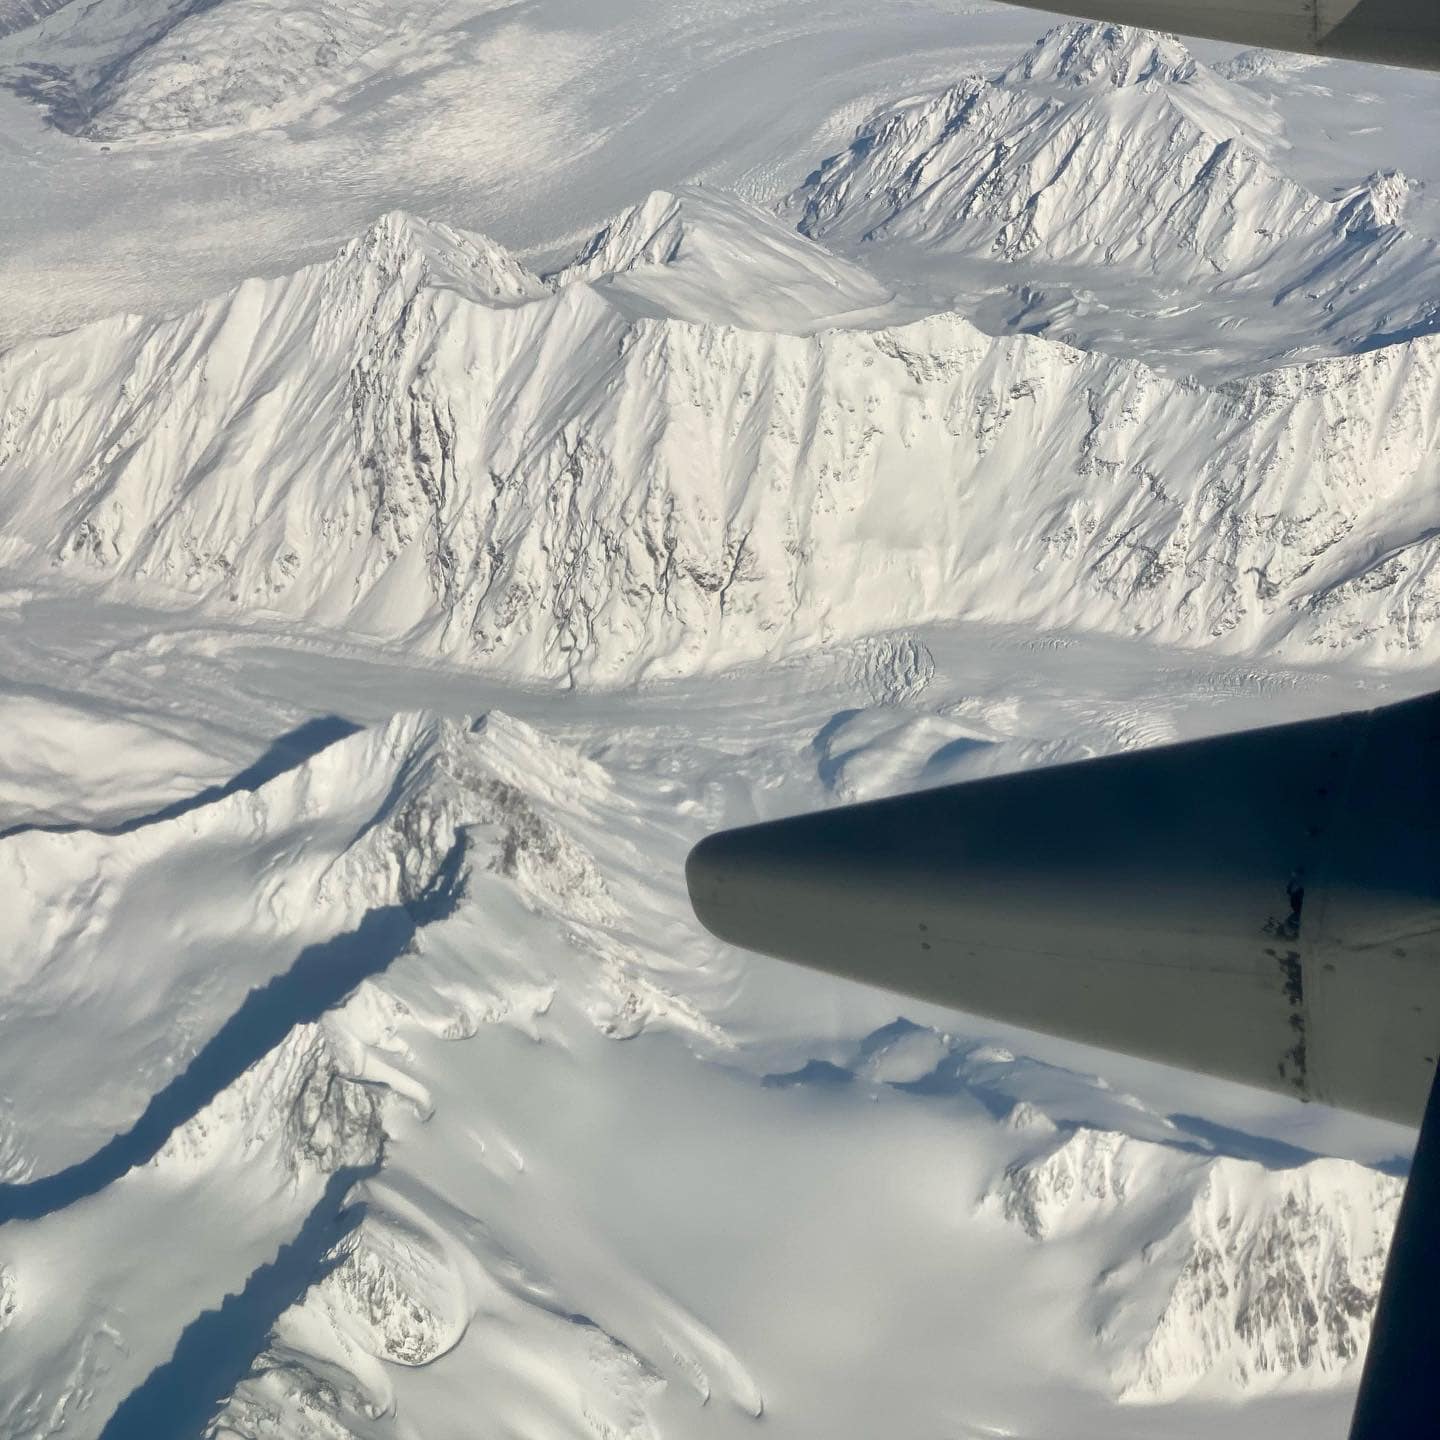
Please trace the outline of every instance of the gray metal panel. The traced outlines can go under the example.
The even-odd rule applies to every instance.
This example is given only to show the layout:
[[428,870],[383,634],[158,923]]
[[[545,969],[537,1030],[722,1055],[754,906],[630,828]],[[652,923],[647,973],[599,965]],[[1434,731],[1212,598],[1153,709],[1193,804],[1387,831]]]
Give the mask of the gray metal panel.
[[1418,1123],[1440,1041],[1440,809],[1436,777],[1440,697],[1389,708],[998,778],[727,832],[697,845],[687,865],[692,901],[705,926],[733,943],[967,1011],[1410,1123]]
[[[1440,7],[1435,0],[1282,0],[1126,0],[1067,0],[1062,11],[1079,16],[1237,43],[1418,68],[1440,68]],[[1040,0],[1012,0],[1029,8],[1051,10],[1055,7]]]
[[1440,4],[1435,0],[1363,0],[1352,6],[1342,5],[1334,8],[1348,11],[1343,14],[1327,13],[1332,7],[1321,0],[1321,34],[1316,53],[1416,68],[1440,68]]

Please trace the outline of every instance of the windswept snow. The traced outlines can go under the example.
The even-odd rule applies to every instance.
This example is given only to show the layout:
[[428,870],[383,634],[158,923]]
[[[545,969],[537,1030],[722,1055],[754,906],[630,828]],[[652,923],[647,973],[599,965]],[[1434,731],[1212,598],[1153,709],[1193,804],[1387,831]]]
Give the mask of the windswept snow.
[[805,242],[788,227],[759,210],[713,191],[690,190],[681,195],[658,191],[599,231],[574,259],[551,277],[558,286],[590,281],[614,304],[639,315],[776,333],[812,334],[825,328],[877,325],[914,312],[864,269]]

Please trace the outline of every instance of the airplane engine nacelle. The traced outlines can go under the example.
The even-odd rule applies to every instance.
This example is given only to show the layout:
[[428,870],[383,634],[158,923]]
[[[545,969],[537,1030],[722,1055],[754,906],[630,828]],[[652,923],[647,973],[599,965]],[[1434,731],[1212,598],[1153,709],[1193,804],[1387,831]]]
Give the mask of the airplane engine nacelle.
[[696,915],[715,935],[737,945],[973,1013],[1411,1124],[1419,1124],[1440,1049],[1440,695],[1378,709],[972,782],[716,834],[693,849],[686,872]]

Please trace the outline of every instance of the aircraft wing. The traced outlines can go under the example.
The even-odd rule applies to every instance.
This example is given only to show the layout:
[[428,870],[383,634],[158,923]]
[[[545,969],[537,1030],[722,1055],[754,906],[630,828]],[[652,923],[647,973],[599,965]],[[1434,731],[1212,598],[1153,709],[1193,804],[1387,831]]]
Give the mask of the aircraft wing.
[[1241,44],[1417,68],[1440,68],[1440,5],[1434,0],[1065,0],[1059,7],[1036,0],[1011,0],[1031,8],[1064,13]]
[[1440,695],[1377,709],[977,781],[725,832],[703,840],[689,856],[688,877],[695,913],[713,933],[737,945],[974,1013],[1414,1125],[1425,1110],[1440,1034]]

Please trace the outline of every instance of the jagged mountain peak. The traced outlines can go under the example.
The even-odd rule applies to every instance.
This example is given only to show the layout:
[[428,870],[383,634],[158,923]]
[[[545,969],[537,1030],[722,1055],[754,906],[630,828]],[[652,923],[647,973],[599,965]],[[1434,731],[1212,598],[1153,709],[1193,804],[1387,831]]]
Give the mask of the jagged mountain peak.
[[1176,143],[1169,133],[1181,122],[1213,145],[1234,145],[1263,156],[1269,164],[1285,147],[1278,118],[1271,105],[1223,70],[1204,65],[1175,35],[1109,23],[1077,21],[1054,27],[988,83],[1000,91],[1030,98],[1061,114],[1082,117],[1084,124],[1151,130],[1150,143]]
[[[848,149],[828,159],[790,196],[802,233],[839,245],[891,246],[901,275],[910,264],[932,273],[939,255],[967,265],[1020,261],[1097,271],[1102,285],[1115,285],[1115,272],[1170,285],[1204,282],[1206,302],[1236,305],[1253,294],[1253,311],[1264,315],[1276,301],[1313,302],[1313,319],[1299,334],[1344,327],[1344,349],[1364,343],[1357,309],[1372,304],[1375,327],[1392,336],[1429,327],[1428,311],[1407,273],[1437,265],[1433,244],[1398,231],[1407,185],[1403,176],[1376,176],[1337,203],[1322,198],[1283,170],[1284,146],[1270,105],[1196,61],[1174,37],[1114,25],[1059,25],[994,79],[967,78],[937,94],[907,99],[867,120]],[[1363,245],[1381,241],[1393,249],[1378,272]],[[1393,275],[1395,302],[1376,298]]]
[[384,280],[400,279],[458,291],[468,299],[483,304],[513,304],[546,297],[549,288],[497,243],[479,232],[466,231],[397,209],[382,213],[366,230],[343,246],[334,261],[340,270],[360,266],[379,273]]
[[[1143,1175],[1170,1155],[1168,1149],[1113,1130],[1082,1126],[1071,1128],[1046,1152],[1030,1160],[1012,1165],[993,1197],[1005,1218],[1021,1227],[1032,1239],[1041,1240],[1095,1221],[1097,1215],[1122,1205]],[[1058,1133],[1052,1123],[1049,1133]]]
[[1337,220],[1339,227],[1351,234],[1371,233],[1402,225],[1413,182],[1402,172],[1394,168],[1374,173],[1358,186],[1339,198]]
[[1010,261],[1029,258],[1090,265],[1123,263],[1147,272],[1211,275],[1247,263],[1280,236],[1323,222],[1324,202],[1285,176],[1269,156],[1276,122],[1261,101],[1202,67],[1174,38],[1112,25],[1075,24],[1057,27],[995,79],[966,78],[937,95],[914,97],[881,112],[860,128],[850,148],[826,161],[791,198],[800,211],[799,229],[819,239],[895,242]]
[[1095,1334],[1119,1399],[1142,1402],[1174,1399],[1205,1386],[1245,1391],[1293,1378],[1309,1386],[1340,1383],[1363,1350],[1403,1182],[1352,1161],[1324,1158],[1278,1170],[1234,1156],[1210,1156],[1116,1132],[1079,1126],[1036,1155],[1011,1165],[983,1203],[1041,1244],[1094,1243],[1103,1254],[1106,1234],[1118,1235],[1115,1260],[1097,1274],[1093,1298]]
[[1198,62],[1175,36],[1116,24],[1078,21],[1053,27],[1000,75],[1004,84],[1044,83],[1076,86],[1100,84],[1122,87],[1151,83],[1166,85],[1191,80],[1199,71]]
[[680,197],[670,190],[654,190],[641,201],[622,212],[593,235],[576,256],[553,277],[560,283],[597,279],[648,264],[666,264],[678,259],[692,211],[699,210],[699,206],[683,206]]

